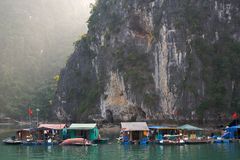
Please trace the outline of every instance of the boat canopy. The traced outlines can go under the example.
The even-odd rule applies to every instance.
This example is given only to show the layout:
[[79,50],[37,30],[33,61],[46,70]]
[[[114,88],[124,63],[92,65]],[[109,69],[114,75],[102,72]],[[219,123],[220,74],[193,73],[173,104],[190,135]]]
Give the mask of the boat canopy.
[[71,130],[90,130],[96,127],[96,123],[81,123],[83,124],[79,123],[74,123],[70,125],[68,129]]
[[148,131],[149,129],[146,122],[121,122],[121,130],[126,131]]
[[238,131],[236,130],[240,129],[240,125],[236,125],[238,126],[234,126],[226,128],[227,131]]
[[239,138],[239,135],[234,133],[238,132],[236,133],[238,133],[239,129],[240,129],[240,125],[236,125],[238,126],[234,126],[226,128],[226,132],[227,131],[222,137],[227,138]]
[[239,129],[240,127],[240,125],[235,126],[229,127],[231,128],[235,128]]
[[197,127],[187,124],[177,127],[178,129],[192,131],[201,131],[204,129]]
[[48,129],[61,130],[67,125],[65,124],[40,124],[38,127],[38,129]]

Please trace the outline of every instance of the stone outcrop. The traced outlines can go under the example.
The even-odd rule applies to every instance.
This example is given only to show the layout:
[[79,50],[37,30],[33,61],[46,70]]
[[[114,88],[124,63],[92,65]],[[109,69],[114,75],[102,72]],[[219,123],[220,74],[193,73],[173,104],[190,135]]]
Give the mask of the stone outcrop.
[[212,0],[205,1],[189,0],[178,1],[173,0],[99,0],[93,8],[88,24],[89,30],[86,36],[76,43],[75,51],[68,61],[66,66],[61,72],[60,79],[54,105],[54,111],[60,119],[66,119],[76,121],[82,120],[103,119],[110,121],[123,120],[123,121],[172,119],[179,120],[213,119],[224,117],[223,113],[229,113],[240,108],[239,103],[239,70],[240,34],[239,30],[240,24],[240,2],[236,0],[231,1],[223,0],[216,1]]

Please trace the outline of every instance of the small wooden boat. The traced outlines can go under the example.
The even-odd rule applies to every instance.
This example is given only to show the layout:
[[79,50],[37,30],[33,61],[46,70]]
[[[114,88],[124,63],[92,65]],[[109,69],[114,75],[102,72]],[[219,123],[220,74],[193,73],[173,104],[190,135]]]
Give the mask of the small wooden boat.
[[161,140],[157,142],[157,144],[166,145],[182,145],[186,143],[182,140],[177,141],[179,140]]
[[20,140],[15,140],[11,138],[6,138],[8,139],[4,139],[2,142],[5,144],[12,145],[17,145],[22,144],[22,141]]
[[82,138],[71,138],[73,139],[68,139],[64,140],[61,144],[60,142],[60,145],[66,145],[81,146],[96,146],[96,144],[92,144],[91,142],[86,139]]
[[60,142],[55,142],[41,141],[23,141],[22,144],[25,145],[31,146],[34,145],[48,145],[46,146],[53,145],[58,145],[59,143]]
[[46,140],[26,140],[22,141],[22,144],[25,145],[30,145],[28,146],[35,145],[58,145],[59,143],[59,141],[50,139]]
[[166,145],[181,145],[185,144],[184,140],[182,139],[180,135],[164,135],[163,139],[158,141],[157,140],[157,144]]

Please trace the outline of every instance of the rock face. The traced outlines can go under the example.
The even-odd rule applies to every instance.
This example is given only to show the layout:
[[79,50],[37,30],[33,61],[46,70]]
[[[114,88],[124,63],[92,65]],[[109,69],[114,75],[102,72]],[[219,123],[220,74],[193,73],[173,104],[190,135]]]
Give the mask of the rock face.
[[239,71],[240,63],[240,0],[209,0],[205,1],[189,0],[103,0],[99,0],[93,8],[89,23],[89,32],[76,45],[75,51],[68,61],[66,66],[61,72],[54,106],[54,111],[59,119],[66,119],[74,121],[101,119],[112,121],[156,120],[171,119],[180,120],[213,119],[224,117],[226,113],[240,110],[240,90],[239,86],[240,80],[240,75]]

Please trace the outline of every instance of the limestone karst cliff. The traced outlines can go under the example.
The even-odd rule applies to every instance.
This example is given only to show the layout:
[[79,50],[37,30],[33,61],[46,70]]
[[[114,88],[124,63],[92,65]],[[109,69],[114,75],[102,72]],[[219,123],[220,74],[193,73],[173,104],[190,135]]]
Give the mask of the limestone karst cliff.
[[101,118],[109,121],[150,120],[174,119],[178,120],[213,119],[231,112],[240,110],[240,70],[240,0],[208,0],[204,1],[192,0],[98,0],[92,10],[92,14],[88,22],[89,31],[80,41],[76,42],[75,51],[67,62],[66,67],[62,70],[54,104],[54,111],[59,119],[66,119],[74,121],[97,119]]

